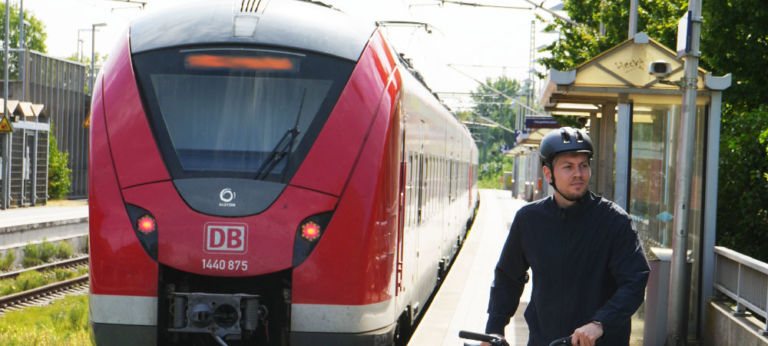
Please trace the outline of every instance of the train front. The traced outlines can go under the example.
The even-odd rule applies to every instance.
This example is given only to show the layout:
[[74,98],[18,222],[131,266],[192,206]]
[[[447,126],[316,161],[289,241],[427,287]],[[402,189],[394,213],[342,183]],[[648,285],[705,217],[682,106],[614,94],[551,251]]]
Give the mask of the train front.
[[[97,344],[237,344],[278,345],[295,344],[363,344],[392,339],[395,315],[393,306],[396,191],[384,184],[357,184],[379,180],[382,175],[397,182],[397,154],[390,108],[395,104],[394,58],[373,26],[360,26],[338,11],[307,2],[289,1],[217,1],[207,1],[145,16],[133,24],[111,55],[95,86],[91,125],[90,182],[91,320]],[[390,204],[377,209],[373,204],[383,200]]]

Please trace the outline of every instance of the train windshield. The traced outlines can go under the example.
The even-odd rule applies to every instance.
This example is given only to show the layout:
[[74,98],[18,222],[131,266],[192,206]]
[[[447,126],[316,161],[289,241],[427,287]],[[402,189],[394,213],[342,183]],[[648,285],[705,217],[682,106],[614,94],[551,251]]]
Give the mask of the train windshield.
[[323,55],[264,49],[215,47],[192,49],[170,49],[146,52],[133,56],[142,96],[152,128],[167,166],[174,179],[198,177],[236,177],[258,179],[287,183],[308,152],[336,102],[354,67],[354,62]]

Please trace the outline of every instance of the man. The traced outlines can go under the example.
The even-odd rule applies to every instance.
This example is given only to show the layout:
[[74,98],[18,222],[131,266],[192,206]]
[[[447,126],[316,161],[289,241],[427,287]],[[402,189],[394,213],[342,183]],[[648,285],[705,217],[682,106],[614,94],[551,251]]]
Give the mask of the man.
[[494,282],[491,288],[486,333],[503,336],[504,328],[518,307],[520,296],[528,279],[526,272],[531,267],[533,280],[532,297],[524,315],[529,328],[529,345],[547,345],[555,339],[571,335],[572,345],[591,346],[598,340],[600,345],[628,345],[631,328],[630,317],[644,300],[644,292],[650,270],[644,253],[628,214],[617,205],[588,191],[588,184],[591,176],[590,161],[593,150],[590,137],[583,131],[566,127],[551,132],[543,138],[540,148],[543,174],[555,191],[553,196],[528,204],[517,212],[496,268]]

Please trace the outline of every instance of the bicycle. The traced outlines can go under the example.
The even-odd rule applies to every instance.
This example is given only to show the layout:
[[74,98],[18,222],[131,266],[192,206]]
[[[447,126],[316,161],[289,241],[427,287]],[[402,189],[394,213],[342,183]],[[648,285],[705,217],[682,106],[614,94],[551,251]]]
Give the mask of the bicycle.
[[[463,330],[459,332],[459,337],[465,339],[491,343],[489,344],[492,346],[510,346],[505,339],[497,336],[480,333],[476,333]],[[572,346],[571,341],[571,337],[567,336],[555,340],[548,345],[550,346]],[[469,346],[469,345],[465,343],[465,346]]]

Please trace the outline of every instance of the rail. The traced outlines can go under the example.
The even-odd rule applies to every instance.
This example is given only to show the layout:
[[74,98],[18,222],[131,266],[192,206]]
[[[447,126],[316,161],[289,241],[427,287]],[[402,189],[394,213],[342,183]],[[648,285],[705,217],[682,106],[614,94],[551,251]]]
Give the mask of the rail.
[[48,263],[33,267],[25,268],[17,271],[4,273],[0,273],[0,280],[16,278],[18,276],[22,273],[29,271],[42,271],[51,270],[57,268],[72,268],[84,265],[88,265],[89,261],[89,255],[83,255],[74,258],[68,259],[53,263]]
[[50,284],[45,286],[40,287],[29,290],[0,297],[0,315],[6,311],[29,305],[40,305],[53,299],[61,295],[65,295],[71,292],[78,291],[87,286],[89,282],[89,275],[85,275],[75,278]]
[[[727,248],[715,246],[715,268],[714,289],[736,302],[736,314],[744,314],[747,310],[768,320],[768,263],[762,262]],[[764,335],[768,335],[768,321],[760,332]]]

